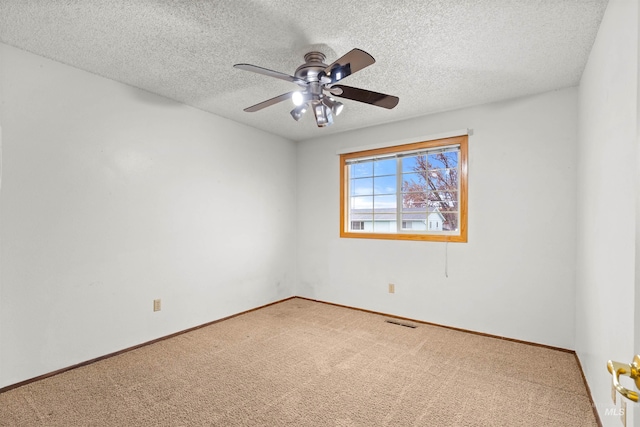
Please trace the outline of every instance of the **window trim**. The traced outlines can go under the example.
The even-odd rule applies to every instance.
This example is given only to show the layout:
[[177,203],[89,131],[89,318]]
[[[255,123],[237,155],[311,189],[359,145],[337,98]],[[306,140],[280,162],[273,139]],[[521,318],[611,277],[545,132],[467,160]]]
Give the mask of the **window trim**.
[[[395,240],[431,241],[442,242],[467,242],[468,208],[468,135],[445,138],[412,143],[340,154],[340,238],[361,238]],[[459,234],[397,233],[376,233],[350,232],[348,228],[349,217],[348,212],[349,203],[348,196],[348,161],[355,158],[374,157],[383,155],[396,154],[425,149],[432,149],[459,144],[460,149],[459,168],[459,224],[460,230]]]

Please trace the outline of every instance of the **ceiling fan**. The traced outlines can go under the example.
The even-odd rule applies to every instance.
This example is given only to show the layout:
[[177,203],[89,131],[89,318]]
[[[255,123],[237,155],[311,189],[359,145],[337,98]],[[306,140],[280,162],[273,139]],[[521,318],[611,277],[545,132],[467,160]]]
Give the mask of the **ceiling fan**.
[[318,51],[311,51],[304,55],[305,63],[296,69],[293,76],[250,64],[235,64],[234,67],[242,70],[249,71],[298,84],[302,89],[280,95],[244,109],[247,112],[255,112],[264,108],[289,99],[293,101],[295,108],[289,113],[297,122],[309,108],[313,110],[318,128],[333,124],[333,116],[340,114],[344,105],[332,97],[343,98],[361,102],[384,108],[392,109],[400,102],[398,97],[359,88],[335,84],[352,74],[374,63],[375,59],[365,51],[358,49],[353,49],[330,65],[324,63],[326,56]]

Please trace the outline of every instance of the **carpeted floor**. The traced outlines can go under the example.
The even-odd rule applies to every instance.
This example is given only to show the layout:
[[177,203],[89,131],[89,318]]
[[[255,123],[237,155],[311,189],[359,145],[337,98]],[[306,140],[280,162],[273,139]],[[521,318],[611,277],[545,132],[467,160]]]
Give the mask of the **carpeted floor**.
[[574,354],[421,324],[414,329],[385,322],[386,317],[301,299],[291,299],[0,394],[0,426],[425,426],[542,426],[581,427],[597,426]]

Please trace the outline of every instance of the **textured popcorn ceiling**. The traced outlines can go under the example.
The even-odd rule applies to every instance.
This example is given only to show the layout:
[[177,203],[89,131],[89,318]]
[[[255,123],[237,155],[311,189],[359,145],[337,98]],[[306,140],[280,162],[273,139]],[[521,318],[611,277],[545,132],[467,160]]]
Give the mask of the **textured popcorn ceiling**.
[[[73,66],[294,140],[299,140],[470,105],[474,105],[578,85],[608,0],[372,0],[359,2],[288,0],[237,0],[231,1],[171,0],[0,0],[0,41]],[[399,96],[400,103],[393,111],[344,99],[345,110],[330,128],[318,129],[310,112],[298,123],[289,114],[293,104],[286,101],[255,113],[244,113],[243,108],[297,88],[294,84],[232,68],[234,63],[249,63],[290,74],[303,62],[303,54],[310,50],[322,50],[330,63],[356,46],[374,56],[377,63],[343,80],[344,84]]]

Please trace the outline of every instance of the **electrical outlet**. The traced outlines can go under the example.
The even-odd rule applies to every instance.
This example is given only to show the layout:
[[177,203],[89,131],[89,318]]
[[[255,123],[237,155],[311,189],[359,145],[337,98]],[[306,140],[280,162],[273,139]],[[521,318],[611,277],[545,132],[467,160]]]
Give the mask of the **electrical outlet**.
[[388,286],[388,292],[391,293],[395,293],[395,284],[389,283]]
[[153,304],[153,311],[160,311],[161,309],[161,299],[154,299]]

